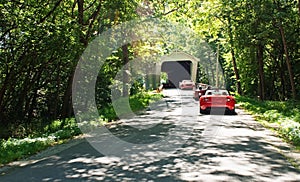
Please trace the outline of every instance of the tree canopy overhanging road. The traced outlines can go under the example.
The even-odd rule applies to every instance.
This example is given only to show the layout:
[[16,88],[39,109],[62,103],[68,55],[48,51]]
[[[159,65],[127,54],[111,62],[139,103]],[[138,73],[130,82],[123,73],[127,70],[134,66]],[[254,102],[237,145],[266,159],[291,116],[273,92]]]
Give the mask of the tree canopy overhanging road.
[[[261,99],[283,100],[288,99],[297,99],[299,95],[299,51],[299,2],[293,1],[275,1],[271,0],[250,2],[246,1],[217,0],[201,1],[195,0],[150,1],[146,0],[126,1],[93,1],[89,0],[67,1],[58,0],[51,2],[43,2],[39,3],[32,1],[7,1],[1,3],[1,28],[0,40],[1,44],[0,85],[0,116],[2,125],[20,124],[30,123],[37,118],[60,119],[72,116],[71,93],[71,86],[76,65],[84,50],[92,40],[100,34],[111,27],[133,19],[148,17],[153,17],[179,23],[195,32],[194,41],[201,44],[201,40],[208,42],[214,52],[203,54],[200,47],[189,47],[190,42],[186,42],[186,47],[176,47],[176,41],[165,43],[163,39],[149,42],[145,41],[139,41],[127,46],[129,59],[125,59],[124,51],[126,47],[120,48],[107,60],[107,64],[99,71],[97,86],[97,102],[100,109],[106,106],[110,101],[110,87],[116,74],[123,64],[137,56],[144,61],[156,55],[164,55],[176,50],[182,50],[204,60],[209,60],[219,47],[219,62],[224,73],[227,88],[247,96],[257,96]],[[206,82],[208,77],[213,76],[207,70],[199,69],[199,82]]]
[[[244,107],[254,110],[260,119],[267,119],[287,141],[295,145],[300,145],[300,82],[300,30],[300,0],[265,0],[261,1],[203,0],[74,0],[69,1],[57,0],[51,1],[4,1],[0,3],[0,165],[27,157],[52,145],[60,143],[82,132],[76,122],[76,104],[82,106],[79,119],[91,118],[99,124],[107,123],[118,120],[122,116],[114,108],[114,95],[120,96],[120,100],[129,99],[131,109],[139,110],[148,106],[152,96],[147,90],[161,90],[155,78],[166,79],[167,74],[156,75],[146,66],[135,72],[136,62],[154,66],[164,57],[180,52],[193,56],[202,61],[197,67],[196,82],[217,86],[221,85],[231,92],[244,99],[251,99],[255,105],[248,104]],[[57,180],[81,177],[88,180],[103,179],[108,181],[120,179],[129,180],[137,174],[141,174],[141,181],[148,179],[175,180],[199,180],[200,176],[218,180],[222,178],[238,180],[243,179],[256,181],[277,179],[288,180],[297,178],[298,173],[283,156],[271,148],[270,140],[278,140],[268,134],[242,111],[236,116],[224,116],[199,115],[199,106],[193,100],[189,100],[192,94],[188,92],[182,99],[187,108],[186,113],[165,113],[162,124],[152,123],[160,133],[149,138],[138,132],[121,125],[112,130],[119,137],[143,143],[147,140],[151,143],[167,136],[174,136],[175,154],[156,161],[154,156],[150,160],[132,166],[117,159],[99,154],[92,148],[93,140],[83,141],[79,144],[2,177],[12,180],[14,174],[24,175],[34,168],[39,172],[43,170],[40,166],[49,166],[49,170],[35,176],[30,171],[33,180],[54,180],[55,169],[50,166],[57,165],[60,172]],[[90,102],[95,106],[97,118],[87,114],[91,111]],[[87,85],[95,79],[94,88],[87,88],[81,85]],[[79,102],[73,96],[75,90],[80,92]],[[178,104],[169,100],[163,108]],[[95,59],[103,63],[99,68],[94,66]],[[235,166],[241,170],[230,171],[227,166]],[[89,57],[82,56],[94,51],[98,53]],[[93,100],[80,100],[92,94]],[[78,159],[86,155],[86,164]],[[148,112],[148,122],[154,121]],[[135,22],[134,26],[123,29],[131,23]],[[87,70],[96,70],[96,76]],[[181,118],[183,122],[177,122],[177,117]],[[215,138],[205,139],[205,137],[219,136]],[[191,65],[186,59],[185,65]],[[141,125],[132,121],[132,125]],[[241,160],[237,162],[238,154]],[[51,168],[52,172],[46,177]]]

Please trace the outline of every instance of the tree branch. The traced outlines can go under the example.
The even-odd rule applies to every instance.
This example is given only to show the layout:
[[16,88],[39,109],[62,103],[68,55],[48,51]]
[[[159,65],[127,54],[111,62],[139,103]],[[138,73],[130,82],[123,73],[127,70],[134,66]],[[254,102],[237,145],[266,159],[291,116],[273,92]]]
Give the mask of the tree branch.
[[48,13],[48,14],[39,21],[39,23],[43,23],[50,15],[51,17],[52,12],[53,13],[63,0],[58,0],[55,4],[51,11],[49,12]]
[[[85,11],[92,7],[97,1],[98,0],[94,0],[94,2],[92,3],[86,8],[83,10]],[[100,3],[101,3],[101,2],[100,1]]]
[[99,4],[96,11],[90,16],[89,21],[90,21],[88,29],[86,36],[86,39],[88,39],[91,34],[91,31],[93,26],[96,19],[100,13],[100,12],[102,5],[102,0],[100,0]]

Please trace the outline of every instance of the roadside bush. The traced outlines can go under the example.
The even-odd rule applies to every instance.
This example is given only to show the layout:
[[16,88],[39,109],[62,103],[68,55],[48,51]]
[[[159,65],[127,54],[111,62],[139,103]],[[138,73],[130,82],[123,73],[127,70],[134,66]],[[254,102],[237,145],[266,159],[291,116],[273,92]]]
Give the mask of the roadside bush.
[[51,123],[52,124],[47,125],[44,129],[43,135],[45,135],[47,136],[51,134],[55,134],[56,137],[65,138],[69,138],[67,137],[62,137],[67,135],[71,136],[69,137],[81,134],[80,128],[79,130],[76,120],[74,119],[76,118],[69,118],[71,119],[60,120],[56,120]]
[[[16,138],[11,137],[7,139],[2,139],[0,142],[0,164],[4,164],[8,163],[12,161],[18,160],[36,153],[49,147],[56,144],[61,143],[73,137],[82,133],[74,117],[69,119],[61,120],[55,120],[49,123],[48,125],[40,127],[40,129],[31,133],[28,137],[23,137],[19,136]],[[142,92],[130,97],[129,101],[131,109],[135,112],[146,108],[149,103],[160,99],[163,96],[160,94],[156,94],[148,92]],[[101,117],[97,121],[86,123],[85,122],[81,123],[81,128],[88,131],[100,125],[102,125],[106,122],[118,119],[113,107],[112,104],[108,104],[105,108],[99,111]],[[125,100],[120,100],[121,103]]]
[[36,134],[27,137],[22,139],[16,138],[10,138],[6,140],[2,139],[0,143],[0,164],[4,164],[16,160],[18,160],[36,153],[58,143],[62,143],[65,139],[69,139],[77,135],[81,134],[81,132],[77,125],[77,124],[74,118],[64,120],[56,120],[51,123],[45,127],[42,131],[36,132]]
[[0,146],[0,164],[8,163],[9,162],[23,158],[36,153],[40,151],[45,149],[55,143],[55,138],[51,136],[47,137],[40,137],[32,139],[30,138],[18,139],[10,138],[7,140],[2,140]]
[[[122,97],[117,100],[115,100],[113,104],[109,104],[108,106],[103,109],[99,110],[99,114],[101,115],[101,119],[109,121],[113,121],[119,119],[118,116],[123,115],[129,114],[132,112],[136,112],[144,109],[152,102],[154,102],[162,98],[162,94],[153,93],[149,92],[145,92],[143,91],[129,97]],[[118,113],[115,112],[115,109],[117,109]],[[129,108],[127,107],[129,102]]]
[[272,123],[275,122],[277,122],[281,117],[282,119],[282,115],[277,111],[279,110],[268,110],[269,111],[265,111],[263,114],[263,118],[268,121]]
[[104,108],[100,110],[99,109],[100,118],[106,121],[113,121],[118,119],[117,115],[114,109],[112,104],[108,104],[110,105],[106,105],[108,106]]
[[[288,101],[284,102],[280,101],[266,101],[264,102],[249,98],[238,96],[236,98],[241,107],[252,113],[255,117],[259,120],[267,121],[267,123],[273,123],[277,124],[278,128],[274,128],[283,138],[297,146],[300,146],[300,115],[299,111],[300,106],[299,102]],[[266,124],[270,127],[271,125]]]
[[284,120],[286,121],[282,121],[280,125],[281,125],[280,129],[280,133],[286,138],[290,141],[291,141],[296,145],[300,145],[300,123],[296,122],[292,120]]

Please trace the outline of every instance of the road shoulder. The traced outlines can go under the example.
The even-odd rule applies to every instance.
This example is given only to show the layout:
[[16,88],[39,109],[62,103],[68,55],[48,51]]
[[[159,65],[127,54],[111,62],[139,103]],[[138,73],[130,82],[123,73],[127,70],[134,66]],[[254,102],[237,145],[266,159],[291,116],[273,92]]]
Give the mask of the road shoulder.
[[4,175],[8,173],[16,168],[23,167],[37,163],[50,157],[67,149],[71,147],[79,144],[85,141],[85,137],[84,135],[80,135],[80,136],[75,137],[62,144],[55,145],[44,150],[38,153],[27,158],[12,162],[4,165],[0,167],[0,176]]
[[291,144],[288,143],[282,139],[274,129],[276,129],[275,128],[269,125],[264,125],[266,124],[261,123],[255,119],[255,117],[250,114],[250,113],[238,106],[238,114],[243,114],[248,115],[252,117],[255,123],[246,123],[248,126],[249,127],[254,130],[260,130],[264,129],[268,131],[270,136],[272,136],[268,141],[274,148],[274,149],[282,155],[296,168],[300,170],[300,151],[296,149],[296,147]]

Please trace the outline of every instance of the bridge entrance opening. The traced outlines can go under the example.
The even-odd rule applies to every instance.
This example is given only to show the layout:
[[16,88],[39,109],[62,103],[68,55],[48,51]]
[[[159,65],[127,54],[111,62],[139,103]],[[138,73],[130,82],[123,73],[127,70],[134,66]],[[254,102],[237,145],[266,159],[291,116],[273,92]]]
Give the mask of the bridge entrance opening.
[[185,80],[191,80],[191,71],[192,61],[187,60],[183,60],[181,61],[167,61],[163,62],[161,68],[161,72],[165,72],[167,75],[168,80],[166,82],[164,85],[164,88],[178,88],[179,84],[180,81]]

